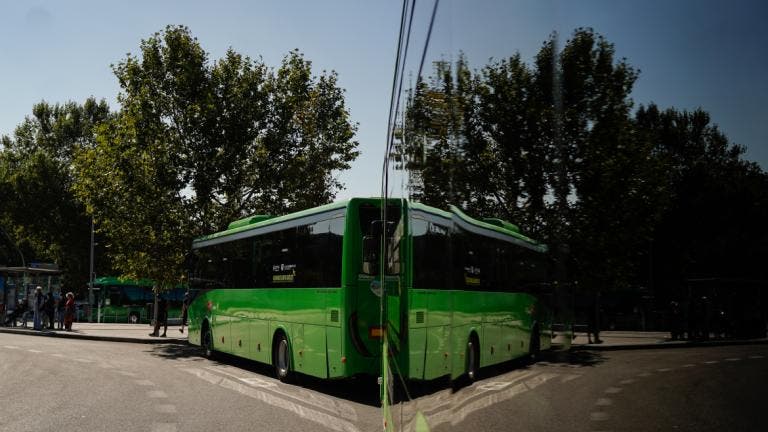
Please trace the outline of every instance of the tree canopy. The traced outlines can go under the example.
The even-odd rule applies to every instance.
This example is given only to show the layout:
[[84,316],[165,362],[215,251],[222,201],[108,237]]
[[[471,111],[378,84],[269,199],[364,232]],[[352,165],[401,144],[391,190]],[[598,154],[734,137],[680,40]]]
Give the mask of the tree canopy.
[[182,263],[193,236],[225,228],[229,221],[253,213],[279,214],[331,202],[342,185],[335,176],[357,157],[356,126],[350,121],[335,71],[314,77],[310,62],[297,51],[289,52],[276,70],[231,50],[214,63],[186,27],[171,26],[141,42],[139,55],[130,55],[112,67],[122,89],[118,98],[121,108],[114,118],[99,125],[95,147],[82,147],[75,153],[76,195],[96,218],[100,230],[108,236],[109,253],[117,270],[125,276],[152,278],[164,287],[177,283],[182,273]]
[[520,225],[525,231],[551,244],[569,244],[572,277],[588,290],[641,289],[650,286],[680,287],[690,277],[747,275],[767,279],[758,262],[768,258],[768,239],[758,220],[765,220],[768,176],[755,164],[742,160],[744,149],[728,141],[704,111],[659,110],[655,105],[635,108],[630,95],[640,72],[623,59],[616,58],[614,45],[591,29],[577,29],[559,50],[556,35],[546,40],[530,66],[517,54],[490,63],[474,71],[463,54],[454,65],[444,61],[436,62],[432,76],[420,81],[409,92],[402,127],[392,157],[409,175],[411,197],[439,207],[456,204],[475,215],[505,217]]

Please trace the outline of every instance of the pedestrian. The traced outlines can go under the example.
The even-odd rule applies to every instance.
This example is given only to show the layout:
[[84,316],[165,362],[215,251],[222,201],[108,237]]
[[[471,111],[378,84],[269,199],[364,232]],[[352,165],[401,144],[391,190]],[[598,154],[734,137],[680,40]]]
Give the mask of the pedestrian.
[[189,290],[187,290],[184,295],[184,296],[182,304],[182,313],[181,328],[178,330],[183,334],[184,332],[184,327],[186,326],[187,322],[188,315],[189,299]]
[[65,312],[64,323],[65,331],[72,331],[72,323],[74,319],[75,312],[74,295],[71,291],[66,294]]
[[589,345],[593,343],[593,338],[595,344],[601,344],[603,341],[599,338],[600,326],[600,296],[599,292],[596,292],[587,313],[588,325],[587,336]]
[[28,328],[28,322],[30,314],[32,313],[30,305],[31,301],[31,295],[23,300],[19,305],[18,310],[20,311],[21,315],[22,324],[22,328]]
[[59,330],[64,329],[65,315],[65,305],[66,299],[61,297],[61,295],[59,295],[56,302],[56,308],[58,324],[57,326]]
[[49,292],[45,299],[44,306],[44,313],[47,320],[47,328],[54,330],[54,317],[55,307],[54,294],[51,292]]
[[[162,337],[166,337],[168,322],[168,301],[165,297],[161,297],[158,302],[157,318],[155,322],[154,331],[148,335],[155,337],[159,336]],[[159,330],[162,325],[164,327],[162,335],[159,335]]]
[[34,295],[33,300],[34,304],[33,309],[33,328],[36,330],[42,330],[42,317],[44,302],[45,301],[43,293],[41,286],[37,286]]
[[671,337],[672,340],[676,340],[683,339],[682,323],[683,319],[681,310],[679,302],[673,300],[670,303],[669,319],[670,323]]

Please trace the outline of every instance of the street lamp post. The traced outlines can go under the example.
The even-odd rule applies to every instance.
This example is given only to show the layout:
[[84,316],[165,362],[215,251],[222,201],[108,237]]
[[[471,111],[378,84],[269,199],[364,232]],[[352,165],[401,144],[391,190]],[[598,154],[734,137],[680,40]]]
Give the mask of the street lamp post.
[[92,315],[92,307],[94,300],[93,290],[94,286],[94,220],[92,216],[91,221],[91,229],[90,252],[90,264],[89,281],[88,304],[88,309],[89,313],[88,320],[89,322],[93,322]]

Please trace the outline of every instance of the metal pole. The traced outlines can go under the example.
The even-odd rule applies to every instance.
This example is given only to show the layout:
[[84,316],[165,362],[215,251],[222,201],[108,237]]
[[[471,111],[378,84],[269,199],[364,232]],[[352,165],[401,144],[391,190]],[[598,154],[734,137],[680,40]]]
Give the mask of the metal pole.
[[90,251],[90,264],[89,281],[88,304],[89,315],[88,318],[88,322],[93,322],[92,315],[93,309],[92,307],[94,299],[93,291],[94,281],[94,220],[92,215],[91,222],[91,228]]

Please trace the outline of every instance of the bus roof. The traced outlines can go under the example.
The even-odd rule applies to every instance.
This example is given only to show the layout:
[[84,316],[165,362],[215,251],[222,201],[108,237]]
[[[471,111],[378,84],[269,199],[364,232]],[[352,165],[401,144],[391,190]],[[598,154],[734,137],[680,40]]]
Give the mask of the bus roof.
[[[227,230],[196,238],[193,243],[205,242],[215,239],[258,228],[272,225],[318,214],[346,208],[351,202],[366,201],[380,201],[381,198],[372,197],[370,198],[353,198],[280,216],[255,215],[234,221],[230,223]],[[547,250],[546,246],[520,233],[517,226],[501,219],[495,218],[489,218],[484,221],[472,218],[461,211],[458,207],[451,205],[447,211],[416,202],[410,202],[406,204],[412,209],[427,212],[448,219],[453,219],[453,214],[461,221],[467,224],[508,236],[525,243],[543,252]],[[390,199],[390,201],[402,201],[399,199]]]
[[[194,239],[193,244],[196,243],[230,235],[260,227],[267,226],[320,213],[346,208],[350,200],[345,200],[296,212],[281,216],[267,217],[260,215],[242,219],[230,223],[228,229],[223,231],[200,237]],[[249,219],[253,222],[248,223]]]

